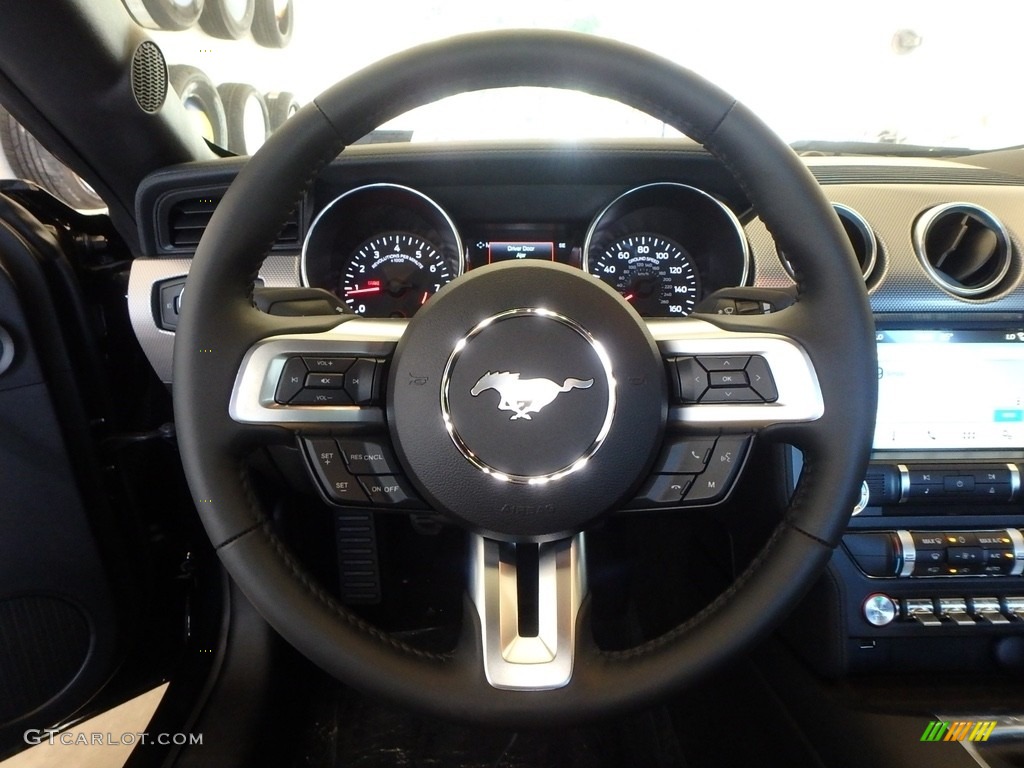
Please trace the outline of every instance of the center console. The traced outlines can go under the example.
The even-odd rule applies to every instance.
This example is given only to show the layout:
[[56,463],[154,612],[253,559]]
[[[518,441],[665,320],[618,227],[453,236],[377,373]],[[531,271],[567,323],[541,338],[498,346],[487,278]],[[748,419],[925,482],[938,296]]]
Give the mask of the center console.
[[[808,601],[797,636],[821,671],[837,675],[875,671],[976,671],[1024,667],[1024,504],[1021,475],[1024,466],[1024,331],[1019,327],[970,324],[886,325],[881,320],[877,331],[879,404],[871,461],[847,530],[826,577]],[[834,628],[822,637],[821,626]]]

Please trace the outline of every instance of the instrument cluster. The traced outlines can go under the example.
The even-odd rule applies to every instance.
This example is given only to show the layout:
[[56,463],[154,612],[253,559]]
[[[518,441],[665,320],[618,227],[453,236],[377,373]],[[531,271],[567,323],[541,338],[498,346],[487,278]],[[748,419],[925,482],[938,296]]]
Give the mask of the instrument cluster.
[[464,272],[500,261],[541,259],[578,267],[615,288],[644,317],[682,317],[691,313],[703,297],[723,287],[746,285],[749,276],[750,252],[741,223],[727,206],[702,190],[684,184],[664,182],[634,187],[615,198],[589,222],[468,222],[463,225],[464,240],[450,215],[433,198],[406,186],[384,183],[362,186],[342,194],[326,206],[312,222],[303,247],[301,266],[303,284],[332,291],[355,313],[370,317],[410,317],[435,293]]

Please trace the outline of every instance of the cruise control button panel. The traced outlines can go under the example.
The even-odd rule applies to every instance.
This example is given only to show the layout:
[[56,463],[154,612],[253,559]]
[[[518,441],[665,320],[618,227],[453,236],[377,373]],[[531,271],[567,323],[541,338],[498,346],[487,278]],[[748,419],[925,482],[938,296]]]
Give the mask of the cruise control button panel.
[[765,358],[759,355],[741,356],[698,356],[673,357],[668,363],[674,398],[678,403],[687,404],[770,403],[778,400],[778,392],[769,366]]
[[381,402],[381,391],[384,379],[384,361],[376,358],[360,358],[324,355],[320,356],[294,356],[287,359],[276,387],[275,402],[280,405],[325,406],[354,405],[372,405]]
[[386,440],[375,438],[318,438],[303,440],[304,452],[322,495],[328,502],[342,506],[367,506],[398,509],[403,508],[423,509],[428,506],[420,499],[405,476]]

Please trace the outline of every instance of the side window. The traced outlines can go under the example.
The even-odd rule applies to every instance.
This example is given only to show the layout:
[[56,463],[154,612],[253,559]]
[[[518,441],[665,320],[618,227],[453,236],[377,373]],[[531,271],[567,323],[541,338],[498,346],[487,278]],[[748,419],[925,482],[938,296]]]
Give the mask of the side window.
[[34,182],[72,207],[81,211],[94,211],[105,209],[106,205],[90,186],[46,149],[0,105],[0,179],[21,179]]

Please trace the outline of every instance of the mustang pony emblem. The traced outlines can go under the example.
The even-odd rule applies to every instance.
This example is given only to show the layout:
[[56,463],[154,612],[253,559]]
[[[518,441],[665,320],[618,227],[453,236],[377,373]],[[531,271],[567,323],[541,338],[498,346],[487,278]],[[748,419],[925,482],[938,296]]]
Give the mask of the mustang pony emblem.
[[498,410],[515,412],[510,420],[524,419],[531,420],[530,414],[537,412],[549,404],[560,394],[575,389],[587,389],[593,385],[594,379],[583,380],[575,378],[567,378],[562,385],[550,380],[542,378],[520,380],[520,373],[487,371],[477,382],[471,390],[471,395],[475,397],[489,389],[495,389],[500,395]]

